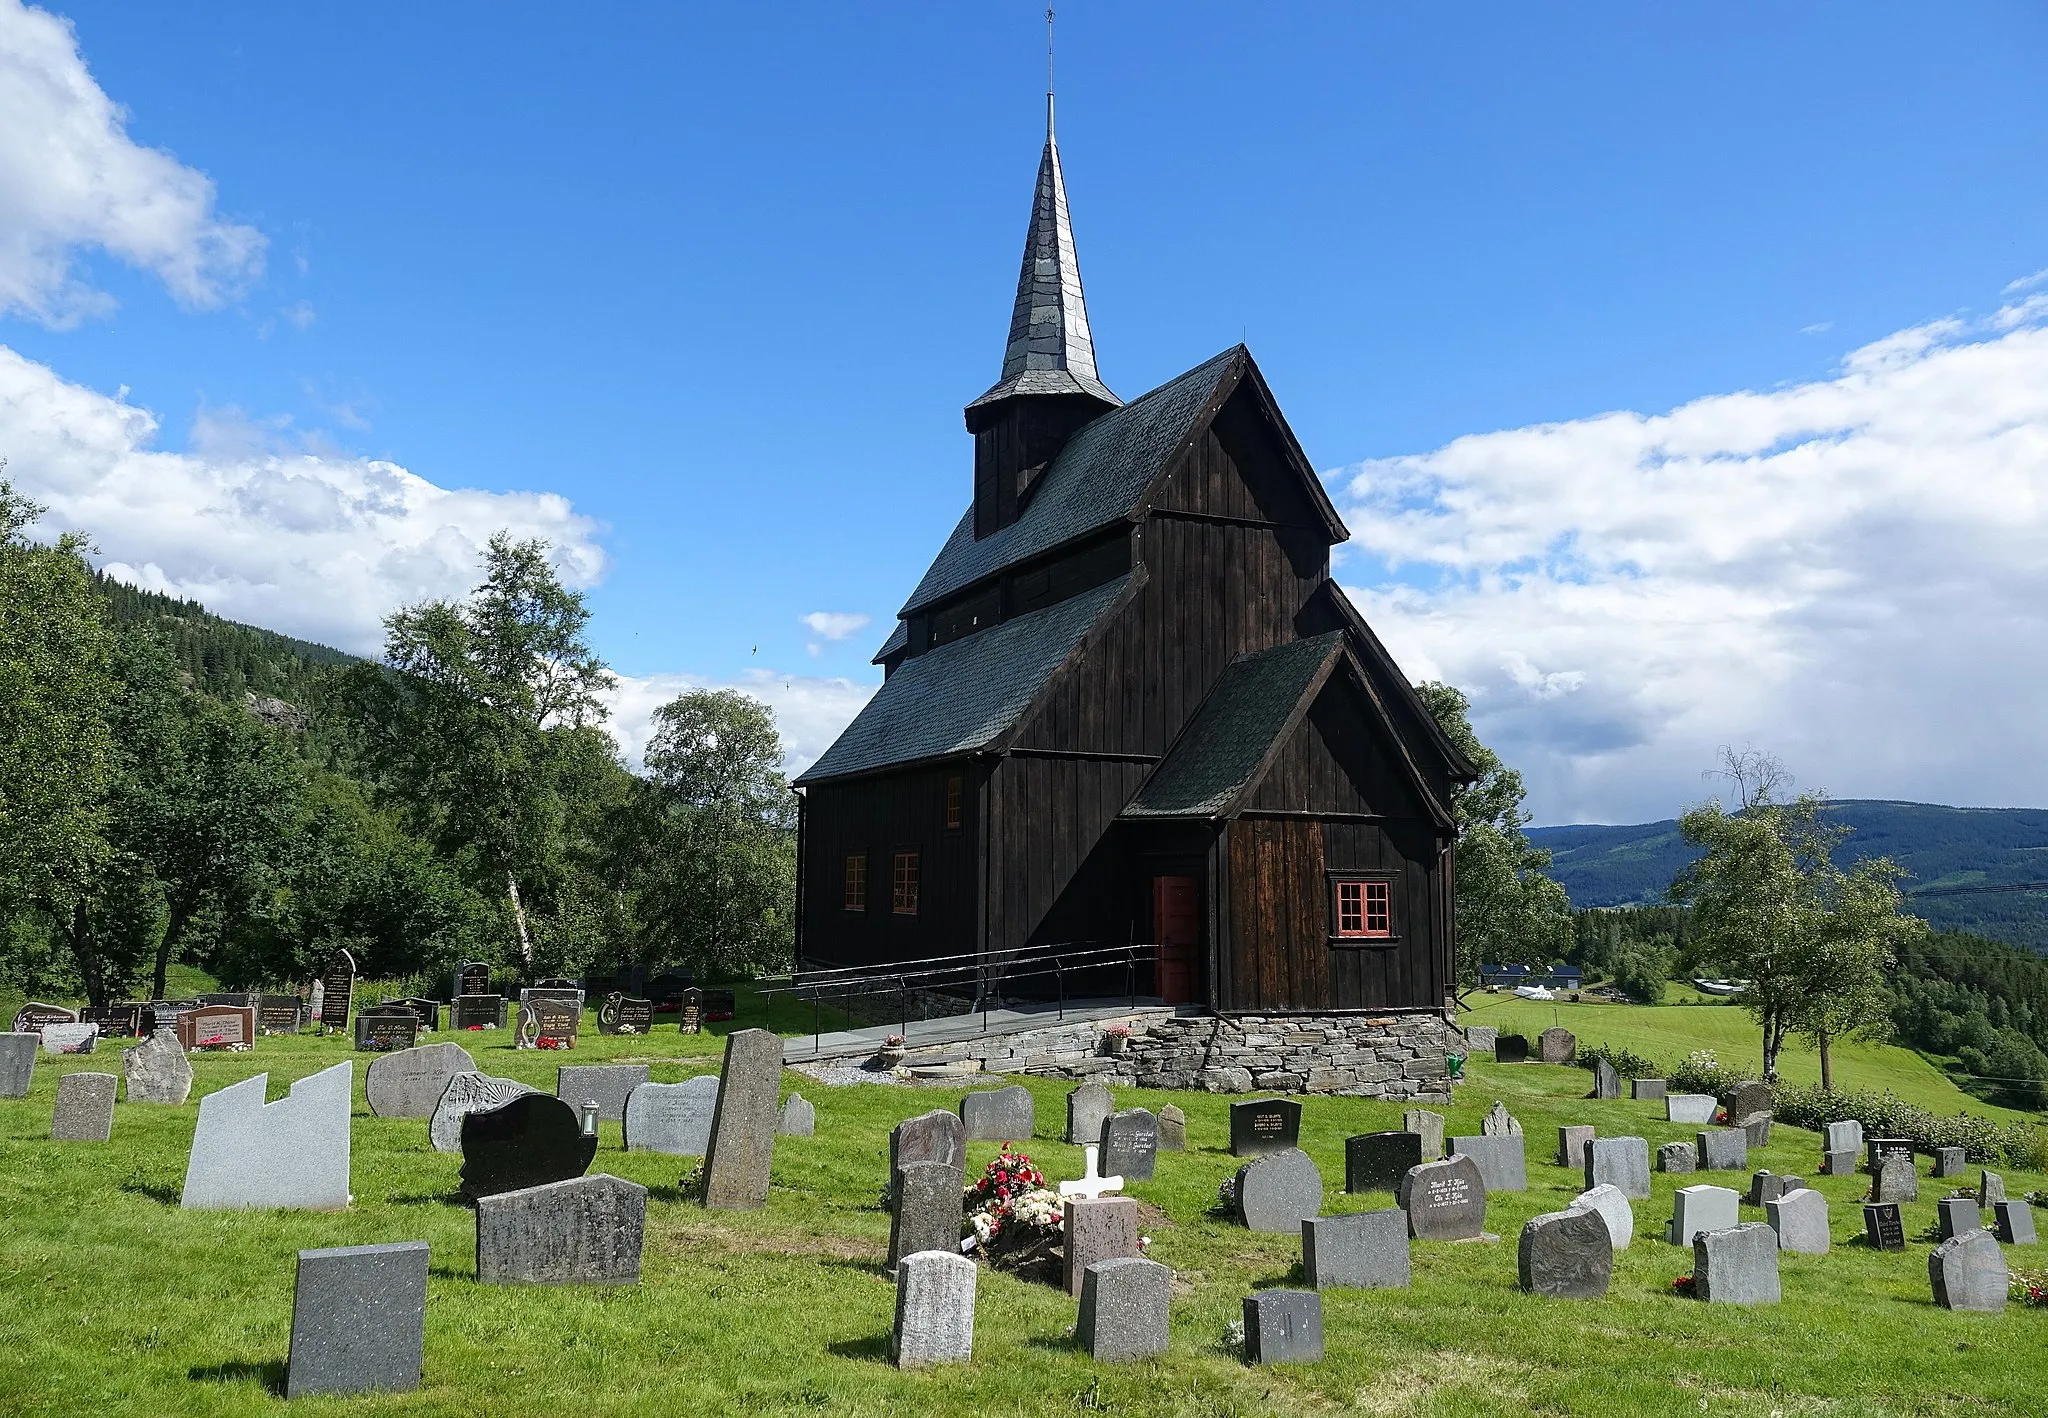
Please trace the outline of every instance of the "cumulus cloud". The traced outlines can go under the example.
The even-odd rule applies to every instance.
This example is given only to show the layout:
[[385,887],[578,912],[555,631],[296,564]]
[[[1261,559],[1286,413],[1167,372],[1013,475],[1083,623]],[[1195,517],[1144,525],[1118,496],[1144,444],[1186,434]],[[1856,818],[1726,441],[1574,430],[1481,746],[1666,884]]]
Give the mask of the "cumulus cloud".
[[216,305],[261,271],[266,239],[253,228],[218,218],[212,181],[160,150],[139,146],[126,133],[123,111],[98,86],[83,61],[69,23],[17,0],[0,0],[0,313],[15,311],[53,327],[68,326],[111,310],[112,298],[81,281],[74,270],[74,250],[95,247],[138,269],[154,273],[180,302],[196,308]]
[[759,668],[734,679],[674,673],[637,677],[620,676],[610,699],[612,714],[608,726],[629,765],[637,769],[649,736],[654,711],[677,696],[694,689],[735,689],[770,706],[785,745],[785,768],[793,776],[815,762],[879,687],[842,678],[806,677]]
[[806,614],[800,617],[801,622],[823,640],[832,641],[844,640],[870,623],[871,616],[858,613],[820,611]]
[[1804,784],[1843,794],[1996,805],[2048,803],[2048,757],[2038,750],[2048,658],[2048,301],[2026,298],[1973,325],[1947,319],[1903,330],[1848,354],[1834,377],[1772,390],[1708,396],[1660,415],[1620,412],[1457,439],[1432,453],[1367,462],[1341,471],[1332,487],[1355,534],[1338,574],[1413,678],[1445,678],[1472,694],[1478,731],[1528,776],[1539,821],[1626,821],[1665,816],[1708,793],[1700,777],[1720,743],[1755,744],[1781,753]]
[[51,508],[44,527],[87,530],[107,555],[106,571],[132,584],[201,601],[217,613],[366,654],[378,651],[382,617],[397,606],[429,597],[459,596],[473,584],[484,543],[500,528],[551,542],[560,571],[573,586],[593,585],[605,567],[594,524],[559,494],[445,489],[392,462],[283,447],[286,426],[229,408],[202,410],[189,453],[155,451],[158,418],[125,400],[66,382],[48,368],[0,346],[0,453],[18,490]]

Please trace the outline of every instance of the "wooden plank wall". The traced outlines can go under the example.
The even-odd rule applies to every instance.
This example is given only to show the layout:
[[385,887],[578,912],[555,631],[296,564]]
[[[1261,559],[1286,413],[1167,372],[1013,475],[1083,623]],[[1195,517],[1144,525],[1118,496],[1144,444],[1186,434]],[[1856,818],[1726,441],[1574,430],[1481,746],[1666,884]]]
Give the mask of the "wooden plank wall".
[[1424,807],[1395,755],[1399,747],[1379,729],[1376,713],[1342,671],[1331,676],[1303,719],[1280,748],[1265,778],[1252,791],[1245,802],[1246,809],[1374,815],[1403,818],[1423,818]]
[[990,785],[990,946],[996,948],[1090,940],[1117,944],[1129,939],[1129,905],[1119,887],[1115,845],[1107,836],[1117,814],[1150,769],[1149,763],[1015,756],[1001,760]]
[[[977,787],[987,770],[974,762],[808,787],[804,823],[804,946],[807,966],[852,965],[971,951],[978,948]],[[920,851],[919,913],[914,917],[894,915],[891,900],[892,854],[903,847]],[[858,850],[868,852],[868,910],[856,913],[843,910],[843,857]],[[963,822],[958,830],[944,827],[947,772],[963,774]]]

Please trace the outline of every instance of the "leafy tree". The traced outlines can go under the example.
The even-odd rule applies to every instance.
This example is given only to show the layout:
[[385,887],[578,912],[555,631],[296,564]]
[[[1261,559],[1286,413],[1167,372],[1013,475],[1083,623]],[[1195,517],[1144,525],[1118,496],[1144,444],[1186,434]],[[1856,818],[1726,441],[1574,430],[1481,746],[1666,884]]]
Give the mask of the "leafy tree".
[[644,908],[650,937],[677,958],[703,968],[732,971],[783,967],[792,953],[795,868],[794,806],[781,768],[783,749],[770,709],[747,696],[729,690],[687,692],[656,711],[654,732],[644,756],[650,780],[653,818],[659,843]]
[[1548,963],[1562,956],[1572,941],[1571,907],[1565,889],[1546,875],[1552,854],[1531,844],[1523,831],[1530,819],[1523,805],[1527,793],[1521,777],[1478,739],[1469,722],[1470,699],[1453,686],[1432,682],[1418,686],[1418,693],[1441,729],[1481,772],[1477,782],[1455,789],[1453,807],[1459,835],[1454,851],[1459,983],[1467,989],[1477,984],[1480,963]]

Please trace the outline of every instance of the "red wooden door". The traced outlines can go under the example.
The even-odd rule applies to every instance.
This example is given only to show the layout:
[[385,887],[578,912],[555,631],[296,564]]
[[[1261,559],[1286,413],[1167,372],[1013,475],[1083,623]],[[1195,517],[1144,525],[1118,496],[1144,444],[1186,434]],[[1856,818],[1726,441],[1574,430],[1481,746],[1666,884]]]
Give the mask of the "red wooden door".
[[1159,947],[1155,975],[1156,987],[1164,1003],[1173,1004],[1196,1002],[1198,991],[1198,951],[1201,933],[1199,878],[1191,876],[1158,876],[1153,878],[1154,937]]

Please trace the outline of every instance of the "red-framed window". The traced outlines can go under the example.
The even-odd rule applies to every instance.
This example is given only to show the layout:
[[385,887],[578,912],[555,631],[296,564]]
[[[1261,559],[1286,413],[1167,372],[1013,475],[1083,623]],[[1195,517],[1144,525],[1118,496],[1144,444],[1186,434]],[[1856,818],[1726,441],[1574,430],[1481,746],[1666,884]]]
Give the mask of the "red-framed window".
[[944,821],[947,830],[959,830],[963,824],[964,775],[955,773],[946,777]]
[[1391,882],[1385,879],[1371,878],[1339,878],[1333,882],[1335,934],[1339,939],[1390,939],[1393,935],[1391,911]]
[[892,913],[899,915],[916,915],[918,910],[919,874],[919,853],[914,850],[905,850],[894,853],[892,876]]
[[850,911],[865,911],[867,907],[867,889],[868,859],[864,853],[847,855],[844,863],[843,886],[843,909]]

